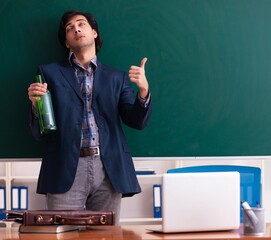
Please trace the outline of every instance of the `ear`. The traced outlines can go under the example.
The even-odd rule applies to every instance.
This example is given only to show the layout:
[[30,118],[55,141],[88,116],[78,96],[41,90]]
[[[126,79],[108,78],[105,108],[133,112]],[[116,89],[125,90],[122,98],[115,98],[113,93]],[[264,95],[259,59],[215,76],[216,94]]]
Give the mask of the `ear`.
[[97,38],[98,35],[95,29],[93,29],[94,38]]
[[67,48],[70,48],[66,40],[65,43],[65,44]]

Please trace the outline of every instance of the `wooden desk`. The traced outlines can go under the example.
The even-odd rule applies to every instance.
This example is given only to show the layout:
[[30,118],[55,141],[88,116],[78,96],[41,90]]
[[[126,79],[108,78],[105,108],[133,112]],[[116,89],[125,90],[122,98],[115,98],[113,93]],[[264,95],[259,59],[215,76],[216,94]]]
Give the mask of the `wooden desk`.
[[155,225],[147,226],[149,225],[123,226],[114,226],[92,227],[88,227],[86,230],[69,232],[56,234],[25,234],[27,233],[19,234],[18,231],[18,227],[4,227],[0,228],[0,240],[13,240],[17,239],[26,240],[44,240],[71,239],[82,240],[86,239],[105,240],[143,240],[176,239],[184,239],[188,240],[203,239],[245,239],[249,240],[254,239],[271,239],[271,223],[267,225],[265,236],[244,236],[242,233],[243,230],[242,227],[238,230],[234,231],[222,232],[188,233],[163,234],[153,233],[146,230],[149,227],[154,227]]

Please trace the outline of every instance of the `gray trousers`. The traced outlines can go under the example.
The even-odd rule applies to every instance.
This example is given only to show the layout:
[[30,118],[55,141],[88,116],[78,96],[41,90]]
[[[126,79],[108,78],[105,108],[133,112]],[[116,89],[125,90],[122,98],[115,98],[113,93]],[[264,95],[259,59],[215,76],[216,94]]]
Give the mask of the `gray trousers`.
[[71,188],[68,192],[59,194],[55,194],[47,193],[46,197],[46,201],[48,210],[84,210],[82,209],[97,211],[114,211],[116,218],[116,225],[119,225],[120,211],[121,199],[122,195],[114,190],[104,170],[103,165],[99,156],[91,156],[87,157],[79,158],[78,166],[75,179]]

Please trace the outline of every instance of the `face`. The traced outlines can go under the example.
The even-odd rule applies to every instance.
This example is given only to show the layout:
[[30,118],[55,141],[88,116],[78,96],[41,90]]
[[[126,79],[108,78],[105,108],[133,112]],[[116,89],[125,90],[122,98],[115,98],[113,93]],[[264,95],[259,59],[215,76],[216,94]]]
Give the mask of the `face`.
[[76,52],[84,50],[88,50],[90,49],[95,51],[95,38],[98,36],[96,31],[92,28],[85,17],[81,15],[76,15],[69,20],[66,25],[66,45],[70,50],[71,51]]

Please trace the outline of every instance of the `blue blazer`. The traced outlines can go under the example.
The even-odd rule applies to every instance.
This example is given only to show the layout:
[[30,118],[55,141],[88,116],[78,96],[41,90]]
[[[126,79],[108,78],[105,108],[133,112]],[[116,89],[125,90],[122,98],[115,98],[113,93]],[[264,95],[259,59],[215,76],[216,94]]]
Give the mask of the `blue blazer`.
[[[104,165],[105,170],[115,190],[124,196],[131,196],[141,191],[135,172],[131,154],[121,126],[121,121],[130,127],[141,130],[145,128],[151,114],[152,106],[151,99],[148,106],[144,106],[135,95],[131,84],[126,73],[109,67],[97,62],[97,67],[94,74],[94,80],[92,106],[93,112],[99,129],[100,139],[100,149],[101,159]],[[39,72],[48,84],[48,89],[51,93],[55,116],[58,129],[55,133],[44,136],[40,135],[38,119],[30,111],[29,116],[29,128],[33,136],[37,139],[42,139],[44,143],[44,147],[42,155],[42,163],[38,180],[37,193],[45,194],[48,193],[62,193],[68,191],[72,186],[75,176],[79,157],[83,116],[84,104],[81,94],[80,87],[77,81],[74,70],[70,65],[68,61],[39,66]]]

